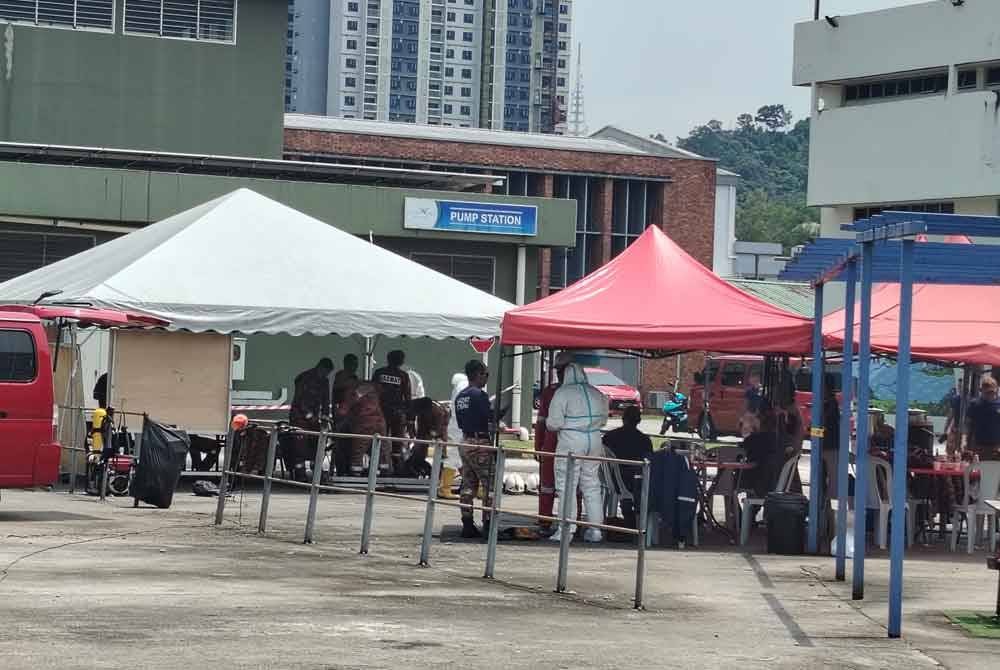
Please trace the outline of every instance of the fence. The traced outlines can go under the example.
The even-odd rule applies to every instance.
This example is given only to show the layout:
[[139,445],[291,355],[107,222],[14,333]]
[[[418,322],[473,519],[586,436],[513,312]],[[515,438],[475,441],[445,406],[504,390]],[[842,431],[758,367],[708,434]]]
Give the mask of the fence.
[[[257,533],[266,533],[269,506],[273,482],[309,489],[310,494],[304,536],[304,543],[312,543],[320,491],[364,494],[366,498],[362,522],[360,554],[369,553],[375,498],[380,497],[425,503],[425,513],[419,565],[429,565],[435,511],[438,505],[491,513],[484,578],[494,579],[500,514],[506,514],[558,523],[561,531],[555,592],[566,592],[568,564],[572,525],[634,535],[637,539],[634,607],[642,610],[645,571],[650,465],[649,460],[635,461],[603,457],[528,451],[503,447],[332,432],[327,430],[311,431],[280,425],[274,422],[255,421],[252,425],[270,432],[263,476],[233,471],[232,457],[235,434],[232,429],[228,432],[214,525],[222,525],[230,476],[263,482]],[[638,466],[642,468],[642,484],[637,529],[624,528],[588,521],[579,521],[568,518],[568,502],[575,494],[576,478],[573,473],[577,461],[594,461],[612,464]],[[505,460],[508,450],[548,458],[564,458],[568,460],[566,483],[561,493],[560,516],[554,517],[506,509],[502,507]],[[444,447],[495,451],[496,465],[491,506],[437,499],[437,483],[440,477]],[[428,493],[423,497],[378,490],[377,474],[382,445],[395,443],[434,446]],[[329,438],[370,440],[367,486],[364,490],[332,484],[321,484],[322,464]],[[274,472],[279,436],[283,433],[318,437],[311,482],[302,482],[275,477]]]

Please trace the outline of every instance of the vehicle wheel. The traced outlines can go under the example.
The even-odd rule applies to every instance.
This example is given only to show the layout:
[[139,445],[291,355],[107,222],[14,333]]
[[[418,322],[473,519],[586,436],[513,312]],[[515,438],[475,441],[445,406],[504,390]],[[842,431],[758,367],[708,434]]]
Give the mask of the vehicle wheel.
[[699,417],[698,424],[698,435],[705,440],[713,440],[717,438],[718,434],[713,420],[710,414],[706,415],[704,414]]

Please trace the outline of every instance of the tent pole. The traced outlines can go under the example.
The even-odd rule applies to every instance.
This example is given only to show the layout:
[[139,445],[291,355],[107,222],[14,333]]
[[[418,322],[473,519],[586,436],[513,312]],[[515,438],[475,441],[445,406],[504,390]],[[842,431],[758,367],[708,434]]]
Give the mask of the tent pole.
[[914,243],[913,239],[904,239],[902,245],[900,276],[900,323],[897,362],[897,396],[891,503],[890,580],[888,637],[899,638],[901,634],[903,567],[906,533],[906,503],[908,462],[908,416],[911,346],[910,328],[912,320],[913,259]]
[[843,582],[846,577],[846,549],[849,487],[850,433],[853,393],[854,319],[857,273],[857,259],[852,257],[847,266],[845,314],[845,333],[843,344],[841,416],[839,431],[840,444],[837,465],[837,494],[838,504],[836,522],[837,549],[836,554],[836,579]]
[[864,566],[867,536],[867,507],[869,443],[870,368],[871,358],[870,340],[871,328],[871,301],[874,249],[870,242],[862,245],[862,265],[859,350],[858,399],[856,457],[854,545],[852,596],[854,600],[864,599]]
[[[822,325],[824,284],[817,284],[815,288],[813,342],[812,391],[810,445],[809,516],[807,551],[812,554],[818,553],[819,545],[819,526],[820,502],[823,477],[822,464],[823,412],[823,358]],[[784,402],[785,398],[779,398],[779,402]]]

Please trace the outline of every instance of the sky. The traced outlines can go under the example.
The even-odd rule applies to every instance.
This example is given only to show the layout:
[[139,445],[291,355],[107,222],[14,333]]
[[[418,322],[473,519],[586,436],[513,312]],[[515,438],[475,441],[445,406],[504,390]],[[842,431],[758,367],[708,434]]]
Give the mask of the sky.
[[[809,90],[791,85],[793,34],[794,23],[812,19],[813,0],[574,0],[574,41],[582,44],[585,119],[591,133],[610,123],[643,134],[662,132],[671,142],[714,117],[730,128],[739,114],[755,112],[762,105],[783,103],[798,120],[808,114]],[[821,14],[834,16],[899,6],[927,0],[821,0]]]

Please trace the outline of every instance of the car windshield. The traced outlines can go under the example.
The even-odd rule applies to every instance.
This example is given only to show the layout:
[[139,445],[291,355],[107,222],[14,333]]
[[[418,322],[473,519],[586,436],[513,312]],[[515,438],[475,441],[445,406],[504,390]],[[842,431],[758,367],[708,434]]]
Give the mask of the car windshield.
[[589,383],[595,386],[625,386],[628,384],[608,371],[600,369],[587,369],[585,370]]

